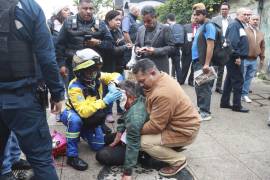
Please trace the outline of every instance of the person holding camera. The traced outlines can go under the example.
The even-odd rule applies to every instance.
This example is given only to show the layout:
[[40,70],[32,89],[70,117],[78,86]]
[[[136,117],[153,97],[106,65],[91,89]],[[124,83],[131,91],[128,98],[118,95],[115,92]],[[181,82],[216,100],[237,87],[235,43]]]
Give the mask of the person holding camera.
[[144,58],[148,58],[155,62],[158,69],[167,73],[169,73],[169,56],[175,52],[175,43],[173,35],[171,30],[169,26],[163,25],[157,22],[157,15],[155,9],[151,6],[145,6],[141,11],[142,16],[144,25],[139,28],[137,37],[135,45],[135,53],[137,54],[137,58],[140,59]]

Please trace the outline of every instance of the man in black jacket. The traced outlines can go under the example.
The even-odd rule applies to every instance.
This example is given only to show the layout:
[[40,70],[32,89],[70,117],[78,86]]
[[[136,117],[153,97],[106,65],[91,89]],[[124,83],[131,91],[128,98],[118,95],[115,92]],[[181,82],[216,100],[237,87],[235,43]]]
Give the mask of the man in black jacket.
[[[228,26],[225,37],[230,40],[232,47],[234,51],[229,62],[227,64],[227,74],[224,86],[223,94],[221,99],[220,108],[230,108],[234,111],[247,113],[249,110],[241,106],[241,94],[243,83],[243,77],[242,73],[241,60],[244,60],[248,55],[249,47],[248,40],[244,29],[245,27],[244,23],[248,21],[246,20],[249,18],[248,14],[248,10],[244,8],[237,9],[237,16],[235,20]],[[233,89],[233,106],[230,105],[230,94]]]

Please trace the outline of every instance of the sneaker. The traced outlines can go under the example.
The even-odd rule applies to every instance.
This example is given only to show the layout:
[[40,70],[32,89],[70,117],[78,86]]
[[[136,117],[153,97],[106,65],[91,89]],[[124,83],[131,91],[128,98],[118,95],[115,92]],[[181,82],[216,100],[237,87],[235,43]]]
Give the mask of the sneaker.
[[242,99],[244,101],[247,103],[251,103],[253,101],[247,96],[243,96]]
[[114,120],[112,114],[109,114],[107,115],[105,121],[106,119],[106,122],[110,123],[114,123]]
[[184,162],[179,166],[173,166],[165,167],[159,170],[159,174],[166,177],[173,176],[182,170],[187,164],[186,160],[185,162]]
[[212,118],[210,114],[209,113],[201,112],[200,115],[201,115],[200,122],[205,121],[210,121]]

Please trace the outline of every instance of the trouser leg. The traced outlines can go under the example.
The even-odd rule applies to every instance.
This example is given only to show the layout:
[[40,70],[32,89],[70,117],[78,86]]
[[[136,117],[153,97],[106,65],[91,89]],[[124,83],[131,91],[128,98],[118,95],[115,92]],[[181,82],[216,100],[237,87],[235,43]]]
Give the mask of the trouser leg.
[[4,110],[3,118],[8,127],[15,133],[21,148],[32,167],[35,175],[35,179],[42,180],[48,180],[46,179],[54,180],[58,179],[55,169],[53,165],[52,154],[52,142],[50,133],[46,118],[46,113],[44,108],[38,103],[36,98],[33,93],[26,93],[23,101],[26,107],[19,109],[8,109]]
[[182,67],[181,78],[181,84],[184,84],[189,71],[189,70],[192,60],[190,55],[182,55],[181,60]]
[[217,77],[218,75],[216,85],[216,89],[221,89],[222,87],[223,78],[224,70],[224,66],[218,66],[218,72]]
[[[178,152],[169,147],[165,147],[167,146],[161,144],[161,134],[157,134],[153,135],[142,135],[141,138],[141,146],[142,150],[149,154],[151,156],[156,159],[167,163],[173,166],[178,166],[185,162],[186,158],[181,152]],[[180,143],[178,146],[182,146]]]
[[70,157],[78,157],[78,143],[80,135],[80,133],[82,125],[82,121],[80,117],[72,110],[66,110],[61,114],[60,119],[64,124],[66,126],[66,130],[67,148],[67,156]]
[[[211,97],[211,93],[212,95],[211,89],[213,82],[213,81],[209,82],[208,82],[201,85],[200,86],[196,85],[195,88],[196,93],[197,97],[197,104],[200,110],[200,112],[203,112],[210,113]],[[197,63],[194,64],[194,71],[202,69],[202,65],[197,62]]]
[[96,153],[96,160],[101,164],[109,166],[115,166],[122,165],[124,164],[125,156],[126,146],[124,145],[118,145],[114,147],[107,146],[102,149]]
[[12,167],[13,163],[18,162],[20,158],[21,152],[20,148],[19,147],[17,139],[14,133],[12,132],[11,132],[6,148],[5,147],[4,161],[1,169],[1,173],[4,174],[8,173],[12,171]]

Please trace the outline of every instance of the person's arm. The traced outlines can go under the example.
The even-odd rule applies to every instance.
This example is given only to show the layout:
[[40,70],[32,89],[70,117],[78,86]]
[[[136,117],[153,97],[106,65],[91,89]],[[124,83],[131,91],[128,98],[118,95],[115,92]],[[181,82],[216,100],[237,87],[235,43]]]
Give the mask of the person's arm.
[[144,125],[142,129],[141,134],[158,134],[162,132],[166,127],[171,117],[172,113],[172,109],[173,105],[170,98],[165,96],[158,96],[152,103],[152,109],[150,110],[150,114],[149,121],[147,121]]
[[226,31],[226,36],[225,34],[226,40],[227,38],[230,42],[232,46],[233,50],[232,57],[233,55],[234,59],[239,59],[240,57],[240,49],[239,45],[240,39],[240,35],[239,30],[235,23],[229,25]]
[[132,43],[131,39],[129,35],[130,27],[131,25],[130,20],[128,16],[125,16],[122,22],[122,29],[124,37],[126,43]]
[[113,40],[112,36],[110,32],[106,26],[106,25],[103,21],[101,22],[100,23],[99,28],[102,32],[102,37],[101,42],[96,46],[104,50],[107,50],[112,51],[114,47],[113,44]]
[[107,73],[101,72],[101,75],[100,80],[106,85],[110,84],[112,82],[117,83],[117,84],[125,79],[124,78],[120,73]]
[[52,101],[58,102],[64,99],[64,87],[61,82],[58,68],[55,55],[55,51],[52,40],[51,35],[46,23],[45,15],[40,7],[35,1],[31,1],[31,4],[29,1],[23,3],[30,3],[22,7],[32,14],[31,18],[32,18],[33,27],[28,29],[31,29],[33,50],[38,62],[41,69],[42,74],[42,78],[43,78],[50,91],[51,95]]
[[216,30],[213,24],[212,23],[208,23],[207,25],[206,23],[205,31],[206,29],[205,35],[204,33],[207,43],[206,54],[205,63],[203,67],[203,69],[204,73],[208,73],[209,71],[209,67],[213,54],[214,46],[214,42],[216,39]]
[[172,32],[170,28],[170,27],[165,26],[163,30],[164,32],[163,31],[164,43],[165,45],[162,47],[157,48],[153,48],[153,50],[152,55],[155,56],[163,56],[168,55],[173,53],[175,49],[175,43],[174,38],[172,34]]
[[260,65],[261,67],[259,68],[262,68],[264,63],[265,57],[265,41],[263,36],[263,39],[260,44],[260,46],[261,52],[259,56],[260,58]]
[[106,106],[106,104],[102,99],[94,100],[91,98],[85,98],[82,91],[83,90],[78,87],[71,87],[68,91],[68,95],[73,107],[79,115],[79,116],[83,118],[87,118],[94,114],[96,112],[101,109],[104,109]]
[[132,112],[128,114],[126,124],[126,133],[127,131],[126,138],[126,148],[124,166],[124,171],[127,170],[132,171],[133,166],[136,166],[140,148],[140,144],[141,134],[140,132],[145,121],[146,121],[147,115],[145,108],[145,106],[143,102],[137,102],[132,108]]

